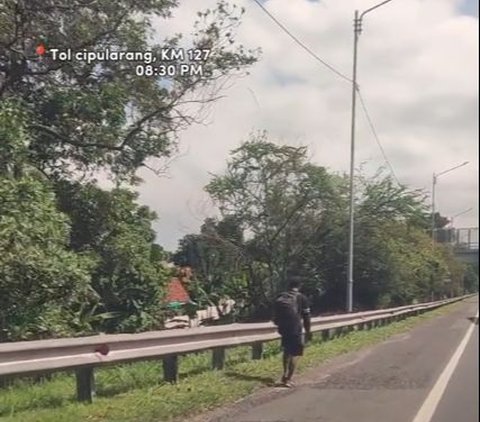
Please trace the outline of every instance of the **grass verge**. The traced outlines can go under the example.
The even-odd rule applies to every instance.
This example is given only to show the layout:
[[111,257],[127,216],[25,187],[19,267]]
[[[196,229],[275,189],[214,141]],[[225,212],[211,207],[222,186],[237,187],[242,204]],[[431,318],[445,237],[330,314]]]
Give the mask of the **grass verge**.
[[[281,371],[281,363],[278,355],[280,351],[279,342],[270,342],[265,349],[265,359],[258,361],[249,361],[250,349],[243,347],[228,350],[225,371],[210,371],[210,353],[185,356],[180,362],[180,381],[176,386],[159,382],[162,377],[161,362],[146,362],[98,370],[96,374],[97,398],[92,405],[77,404],[74,399],[75,381],[72,375],[57,375],[50,380],[39,384],[33,384],[28,381],[19,381],[7,389],[0,390],[0,422],[75,422],[80,421],[151,422],[170,421],[181,416],[184,421],[189,416],[235,401],[276,379]],[[325,342],[316,337],[307,349],[299,367],[300,374],[334,357],[378,343],[394,335],[406,332],[421,322],[450,312],[460,304],[456,303],[418,316],[367,331],[355,331]]]

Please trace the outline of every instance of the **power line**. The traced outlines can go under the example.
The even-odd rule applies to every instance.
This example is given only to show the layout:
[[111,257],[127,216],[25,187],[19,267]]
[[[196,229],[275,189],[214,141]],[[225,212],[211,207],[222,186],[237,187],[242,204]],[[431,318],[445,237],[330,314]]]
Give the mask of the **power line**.
[[383,156],[385,161],[389,167],[392,174],[397,183],[401,185],[395,173],[393,166],[388,158],[379,138],[376,130],[371,118],[360,90],[357,85],[357,91],[360,101],[361,106],[363,110],[367,120],[370,128],[373,134],[377,144]]
[[[321,58],[306,45],[301,41],[287,28],[258,0],[253,0],[282,30],[310,55],[338,76],[350,83],[354,83],[351,79],[336,69],[331,65]],[[360,100],[361,105],[377,144],[394,178],[399,185],[401,184],[398,179],[391,163],[387,156],[379,138],[376,130],[371,118],[360,90],[357,85],[357,90]]]
[[301,47],[308,53],[323,65],[336,74],[336,75],[349,82],[352,83],[351,79],[336,69],[331,65],[321,58],[307,46],[301,41],[287,28],[270,12],[268,10],[259,0],[252,0],[287,34]]

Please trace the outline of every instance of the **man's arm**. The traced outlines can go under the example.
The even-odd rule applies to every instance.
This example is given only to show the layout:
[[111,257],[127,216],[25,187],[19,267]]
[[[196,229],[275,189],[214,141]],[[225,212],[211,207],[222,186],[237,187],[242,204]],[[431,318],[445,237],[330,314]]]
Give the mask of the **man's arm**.
[[303,295],[302,296],[302,304],[301,313],[303,321],[303,323],[306,335],[306,339],[308,342],[311,338],[311,319],[309,301],[307,297]]

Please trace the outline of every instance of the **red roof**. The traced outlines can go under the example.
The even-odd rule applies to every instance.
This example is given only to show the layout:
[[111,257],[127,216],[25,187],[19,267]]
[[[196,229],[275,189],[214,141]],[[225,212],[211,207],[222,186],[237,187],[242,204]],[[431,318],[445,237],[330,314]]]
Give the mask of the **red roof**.
[[169,303],[175,302],[186,303],[190,300],[189,296],[186,290],[178,278],[172,278],[169,283],[167,287],[167,293],[165,299],[166,302]]

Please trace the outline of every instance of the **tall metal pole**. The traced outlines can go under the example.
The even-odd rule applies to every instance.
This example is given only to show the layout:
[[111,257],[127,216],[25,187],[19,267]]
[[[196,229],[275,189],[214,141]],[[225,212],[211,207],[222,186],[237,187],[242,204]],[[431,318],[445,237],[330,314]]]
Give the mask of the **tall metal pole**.
[[432,250],[434,250],[435,246],[435,188],[438,177],[445,174],[455,170],[468,164],[470,162],[466,161],[461,164],[436,174],[434,173],[433,172],[432,189],[432,217],[431,226],[432,236]]
[[350,162],[350,186],[349,190],[350,198],[349,221],[348,269],[347,298],[347,311],[352,313],[353,307],[353,275],[354,231],[354,181],[355,153],[355,127],[356,105],[357,79],[357,55],[358,39],[361,28],[361,21],[359,18],[359,13],[356,9],[354,17],[354,42],[353,65],[352,94],[351,128],[351,149],[350,153],[351,157]]
[[436,248],[435,247],[435,193],[436,177],[435,173],[433,173],[432,184],[432,211],[431,222],[432,242],[432,249]]
[[354,251],[354,192],[355,142],[355,120],[357,84],[357,57],[358,39],[361,32],[362,19],[364,15],[393,0],[385,0],[380,3],[370,8],[359,14],[358,10],[355,11],[354,18],[354,46],[353,67],[352,90],[351,142],[350,180],[350,199],[349,222],[349,243],[348,247],[347,292],[347,311],[352,313],[353,307],[353,273]]

